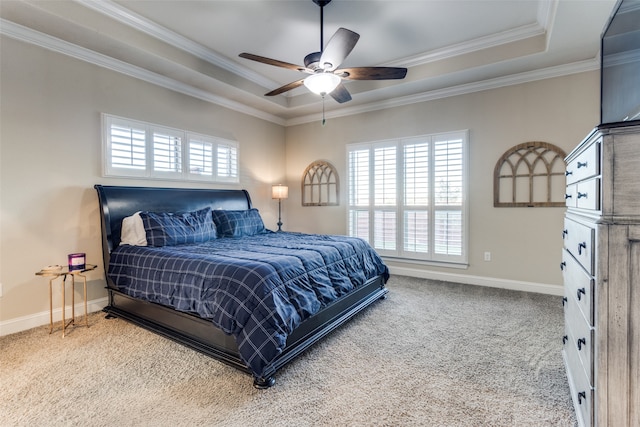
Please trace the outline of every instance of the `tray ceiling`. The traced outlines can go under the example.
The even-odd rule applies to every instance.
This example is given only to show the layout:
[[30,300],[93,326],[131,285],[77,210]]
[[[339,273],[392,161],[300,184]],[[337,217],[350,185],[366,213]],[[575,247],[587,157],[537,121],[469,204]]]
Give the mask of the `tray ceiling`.
[[[320,8],[310,0],[178,1],[161,0],[131,1],[24,1],[2,0],[0,4],[0,32],[5,36],[31,43],[283,125],[291,125],[317,119],[322,108],[321,98],[302,87],[283,95],[265,98],[264,93],[303,77],[300,73],[239,58],[238,53],[247,52],[301,65],[304,56],[320,49]],[[328,96],[325,101],[327,118],[417,102],[545,78],[598,69],[600,37],[616,0],[418,0],[402,1],[334,0],[324,8],[324,42],[341,26],[360,34],[360,40],[342,66],[392,66],[408,68],[407,78],[399,81],[352,81],[344,83],[354,99],[340,105]]]

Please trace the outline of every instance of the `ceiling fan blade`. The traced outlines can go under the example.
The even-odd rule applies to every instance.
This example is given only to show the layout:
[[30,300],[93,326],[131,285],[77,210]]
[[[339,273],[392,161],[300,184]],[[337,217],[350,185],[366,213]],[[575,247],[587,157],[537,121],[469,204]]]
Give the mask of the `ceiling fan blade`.
[[352,98],[349,92],[346,88],[341,82],[330,94],[337,102],[342,103],[350,101]]
[[296,81],[292,82],[273,90],[273,91],[266,93],[265,96],[274,96],[288,91],[294,89],[303,85],[305,79],[301,79]]
[[323,50],[319,64],[326,71],[333,71],[341,64],[353,49],[359,39],[359,34],[344,28],[339,28],[329,41]]
[[378,80],[403,79],[407,73],[407,68],[389,67],[354,67],[352,68],[346,68],[334,71],[336,72],[333,73],[347,80]]
[[303,66],[289,63],[265,57],[248,53],[242,53],[238,55],[243,58],[259,62],[266,64],[302,72],[313,73],[313,71]]

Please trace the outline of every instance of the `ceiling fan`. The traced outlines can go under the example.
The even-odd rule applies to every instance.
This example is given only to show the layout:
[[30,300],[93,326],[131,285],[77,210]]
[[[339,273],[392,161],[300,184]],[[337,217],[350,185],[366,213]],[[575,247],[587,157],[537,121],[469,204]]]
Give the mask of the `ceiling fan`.
[[312,52],[304,58],[304,66],[289,63],[249,53],[241,53],[239,57],[308,74],[309,76],[287,84],[265,94],[265,96],[272,96],[280,94],[304,85],[313,92],[323,96],[328,94],[338,102],[343,103],[352,99],[350,93],[342,84],[342,80],[379,80],[402,79],[406,76],[407,69],[395,67],[366,67],[338,68],[353,49],[359,38],[359,34],[344,28],[339,28],[324,47],[323,40],[323,8],[332,0],[312,0],[320,9],[320,52]]

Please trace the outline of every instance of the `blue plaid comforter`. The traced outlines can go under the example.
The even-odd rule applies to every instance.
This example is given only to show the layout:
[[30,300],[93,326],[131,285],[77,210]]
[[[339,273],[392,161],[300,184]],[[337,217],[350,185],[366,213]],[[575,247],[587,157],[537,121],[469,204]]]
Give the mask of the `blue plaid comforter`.
[[111,255],[108,274],[121,291],[131,296],[168,306],[209,319],[220,329],[236,338],[241,357],[256,377],[261,377],[270,364],[284,349],[288,335],[303,321],[336,299],[363,284],[369,279],[381,274],[388,279],[388,269],[370,245],[361,239],[351,237],[272,232],[249,237],[216,239],[204,243],[161,247],[144,247],[124,245],[115,249]]

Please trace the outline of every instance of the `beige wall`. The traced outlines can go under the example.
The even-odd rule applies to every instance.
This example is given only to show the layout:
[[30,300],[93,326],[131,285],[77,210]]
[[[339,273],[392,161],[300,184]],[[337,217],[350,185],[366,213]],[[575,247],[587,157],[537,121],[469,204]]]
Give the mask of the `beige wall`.
[[[101,174],[100,112],[107,113],[239,140],[242,182],[233,188],[248,188],[268,227],[276,228],[278,206],[270,197],[270,184],[285,181],[290,187],[290,197],[282,203],[285,230],[340,234],[346,232],[346,143],[468,129],[470,133],[470,266],[466,270],[389,263],[392,269],[404,268],[403,272],[451,274],[455,277],[485,277],[490,279],[547,284],[560,289],[561,279],[559,269],[563,208],[493,208],[492,173],[496,161],[509,147],[527,141],[546,141],[569,151],[598,123],[598,72],[568,76],[347,117],[328,119],[325,127],[316,122],[285,128],[70,58],[3,37],[0,76],[0,280],[4,288],[0,303],[0,327],[6,330],[14,323],[28,324],[28,320],[48,321],[48,281],[33,274],[43,266],[64,261],[68,252],[87,252],[88,261],[101,264],[100,223],[94,184],[173,186],[205,186],[163,181],[147,181],[104,178]],[[320,158],[336,165],[341,178],[341,201],[338,207],[301,207],[300,178],[308,164]],[[105,297],[102,265],[90,277],[90,301]],[[492,262],[482,261],[484,251],[492,252]],[[54,307],[61,306],[58,292],[54,294]]]
[[[465,270],[389,262],[389,266],[408,268],[413,273],[428,276],[435,271],[439,276],[453,275],[452,279],[467,280],[471,277],[493,278],[508,281],[552,285],[554,293],[560,293],[562,280],[559,268],[562,244],[561,235],[564,208],[493,208],[493,170],[500,156],[512,146],[529,141],[544,141],[558,146],[568,152],[576,146],[599,121],[599,72],[590,72],[507,87],[342,118],[328,119],[324,127],[318,122],[286,128],[287,174],[291,195],[283,207],[284,229],[298,231],[341,234],[346,232],[346,144],[350,143],[468,129],[470,134],[469,173],[470,229],[469,268]],[[318,159],[329,160],[338,170],[341,182],[340,207],[301,207],[300,178],[310,163]],[[483,255],[486,250],[492,253],[492,261],[484,262]]]
[[[11,320],[35,317],[48,321],[48,280],[34,275],[42,266],[64,263],[69,252],[87,252],[87,262],[100,263],[100,270],[90,274],[89,300],[105,297],[102,263],[100,221],[94,184],[213,187],[226,186],[160,181],[149,182],[102,177],[100,113],[108,113],[237,140],[240,144],[241,183],[227,188],[248,188],[254,204],[260,209],[267,223],[277,222],[277,205],[270,199],[270,185],[284,178],[284,128],[280,126],[145,83],[123,75],[7,38],[2,38],[1,66],[0,179],[0,278],[4,292],[0,300],[0,326],[11,329]],[[54,291],[54,309],[60,307],[60,295]]]

